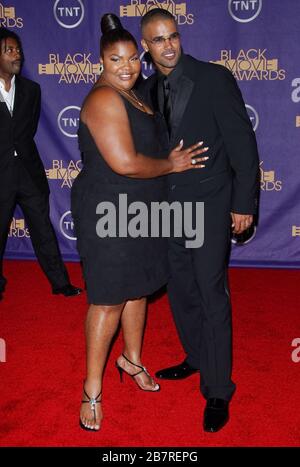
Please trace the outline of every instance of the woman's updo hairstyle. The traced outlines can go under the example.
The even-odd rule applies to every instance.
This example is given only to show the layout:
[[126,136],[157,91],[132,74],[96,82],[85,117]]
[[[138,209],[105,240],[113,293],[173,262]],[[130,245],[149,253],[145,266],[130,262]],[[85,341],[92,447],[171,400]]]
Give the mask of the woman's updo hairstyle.
[[100,54],[103,59],[103,53],[106,48],[118,42],[132,42],[135,46],[137,50],[139,48],[135,39],[131,33],[125,29],[123,27],[119,18],[115,14],[111,13],[108,13],[103,15],[101,19],[101,28],[102,36],[100,42]]

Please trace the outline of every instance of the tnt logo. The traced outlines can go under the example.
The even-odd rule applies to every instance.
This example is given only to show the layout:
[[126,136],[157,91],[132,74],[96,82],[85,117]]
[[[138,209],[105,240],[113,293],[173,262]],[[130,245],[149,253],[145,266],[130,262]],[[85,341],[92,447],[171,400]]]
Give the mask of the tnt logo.
[[237,21],[242,23],[246,23],[252,21],[257,18],[261,11],[262,7],[262,0],[228,0],[228,9],[230,14],[233,19]]
[[66,136],[72,138],[77,138],[77,132],[79,124],[79,118],[80,108],[76,106],[68,106],[61,110],[58,116],[57,121],[58,126],[61,132]]
[[60,229],[62,233],[67,239],[76,241],[77,239],[75,235],[74,228],[74,223],[72,218],[71,211],[66,211],[63,215],[60,220]]
[[251,106],[247,104],[246,105],[246,109],[248,113],[248,115],[252,124],[254,132],[255,131],[256,131],[258,127],[259,123],[259,116],[256,110]]
[[5,363],[6,361],[6,343],[4,339],[0,338],[0,362],[1,362]]
[[141,65],[142,75],[144,79],[146,79],[152,75],[154,71],[152,62],[150,56],[149,58],[149,54],[145,52],[143,52],[140,56]]
[[84,17],[84,8],[82,0],[56,0],[53,9],[54,16],[59,25],[67,29],[74,28],[80,25]]

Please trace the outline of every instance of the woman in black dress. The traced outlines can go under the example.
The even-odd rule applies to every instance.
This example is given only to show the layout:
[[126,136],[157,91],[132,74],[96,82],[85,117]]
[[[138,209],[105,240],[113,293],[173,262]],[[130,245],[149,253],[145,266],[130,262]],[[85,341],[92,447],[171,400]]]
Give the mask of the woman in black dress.
[[[72,193],[72,211],[77,237],[77,245],[82,262],[87,291],[89,306],[86,322],[87,374],[84,384],[80,418],[81,427],[91,430],[99,430],[102,417],[101,401],[102,387],[102,376],[110,344],[120,322],[122,327],[124,342],[123,352],[115,362],[122,378],[123,371],[132,377],[141,390],[157,392],[160,388],[141,363],[141,351],[146,309],[146,296],[163,286],[168,279],[167,250],[164,238],[143,237],[124,233],[124,225],[114,229],[113,221],[125,215],[119,202],[121,196],[127,205],[139,201],[149,208],[151,202],[159,202],[165,199],[163,175],[195,168],[201,168],[206,157],[194,158],[205,151],[198,143],[183,151],[182,143],[167,156],[163,156],[164,123],[132,90],[141,70],[136,41],[130,33],[122,28],[120,21],[115,15],[107,14],[102,18],[101,59],[103,71],[98,81],[85,100],[81,112],[79,132],[79,143],[83,160],[83,169],[73,184]],[[115,216],[107,217],[107,224],[98,216],[110,208],[115,209]],[[194,164],[193,159],[202,164]]]

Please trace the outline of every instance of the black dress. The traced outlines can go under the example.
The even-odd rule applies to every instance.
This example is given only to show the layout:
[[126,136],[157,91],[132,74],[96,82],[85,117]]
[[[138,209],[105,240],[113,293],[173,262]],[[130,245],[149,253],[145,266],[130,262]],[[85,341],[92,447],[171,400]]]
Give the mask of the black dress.
[[[166,185],[165,176],[149,179],[135,179],[120,175],[113,171],[101,155],[86,125],[81,120],[78,133],[80,149],[82,153],[83,168],[73,184],[71,200],[72,212],[77,239],[77,247],[81,257],[89,304],[116,305],[127,300],[143,297],[156,291],[166,283],[168,278],[167,247],[167,238],[151,237],[151,202],[161,202],[166,200]],[[166,128],[162,118],[159,114],[150,115],[138,109],[123,97],[128,116],[136,151],[148,156],[159,158],[166,157]],[[129,205],[133,202],[143,202],[143,212],[147,205],[148,215],[148,237],[119,236],[119,195],[122,195],[122,203]],[[116,225],[116,237],[99,238],[96,229],[97,222],[104,216],[96,213],[97,204],[110,201],[109,210],[110,214],[115,210],[115,217],[112,213],[110,226]],[[140,211],[136,210],[136,214],[128,214],[128,222],[122,228],[133,220]],[[102,209],[102,213],[109,212]],[[122,214],[124,222],[124,208]]]

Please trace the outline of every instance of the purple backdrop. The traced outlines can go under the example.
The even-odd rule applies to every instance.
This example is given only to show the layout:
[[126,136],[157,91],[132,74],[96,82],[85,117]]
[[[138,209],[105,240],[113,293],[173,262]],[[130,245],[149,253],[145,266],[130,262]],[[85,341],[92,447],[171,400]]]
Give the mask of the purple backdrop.
[[[78,260],[70,210],[70,188],[81,167],[76,134],[80,107],[84,97],[97,78],[99,67],[99,54],[98,50],[100,17],[106,12],[114,12],[122,17],[123,24],[140,40],[139,23],[141,15],[154,6],[165,8],[175,14],[183,40],[184,51],[200,59],[221,63],[233,72],[239,82],[258,140],[261,163],[260,223],[253,238],[242,246],[233,245],[230,264],[243,266],[288,267],[300,267],[300,216],[299,212],[300,184],[299,178],[300,92],[299,48],[300,38],[300,0],[185,0],[165,1],[147,0],[25,0],[0,0],[0,27],[11,28],[20,35],[23,42],[26,59],[23,74],[40,83],[42,90],[42,112],[36,140],[43,160],[51,191],[51,215],[65,259]],[[21,258],[33,258],[34,256],[26,224],[22,212],[17,209],[11,226],[6,253],[6,257]],[[143,61],[143,73],[146,77],[152,72]]]

